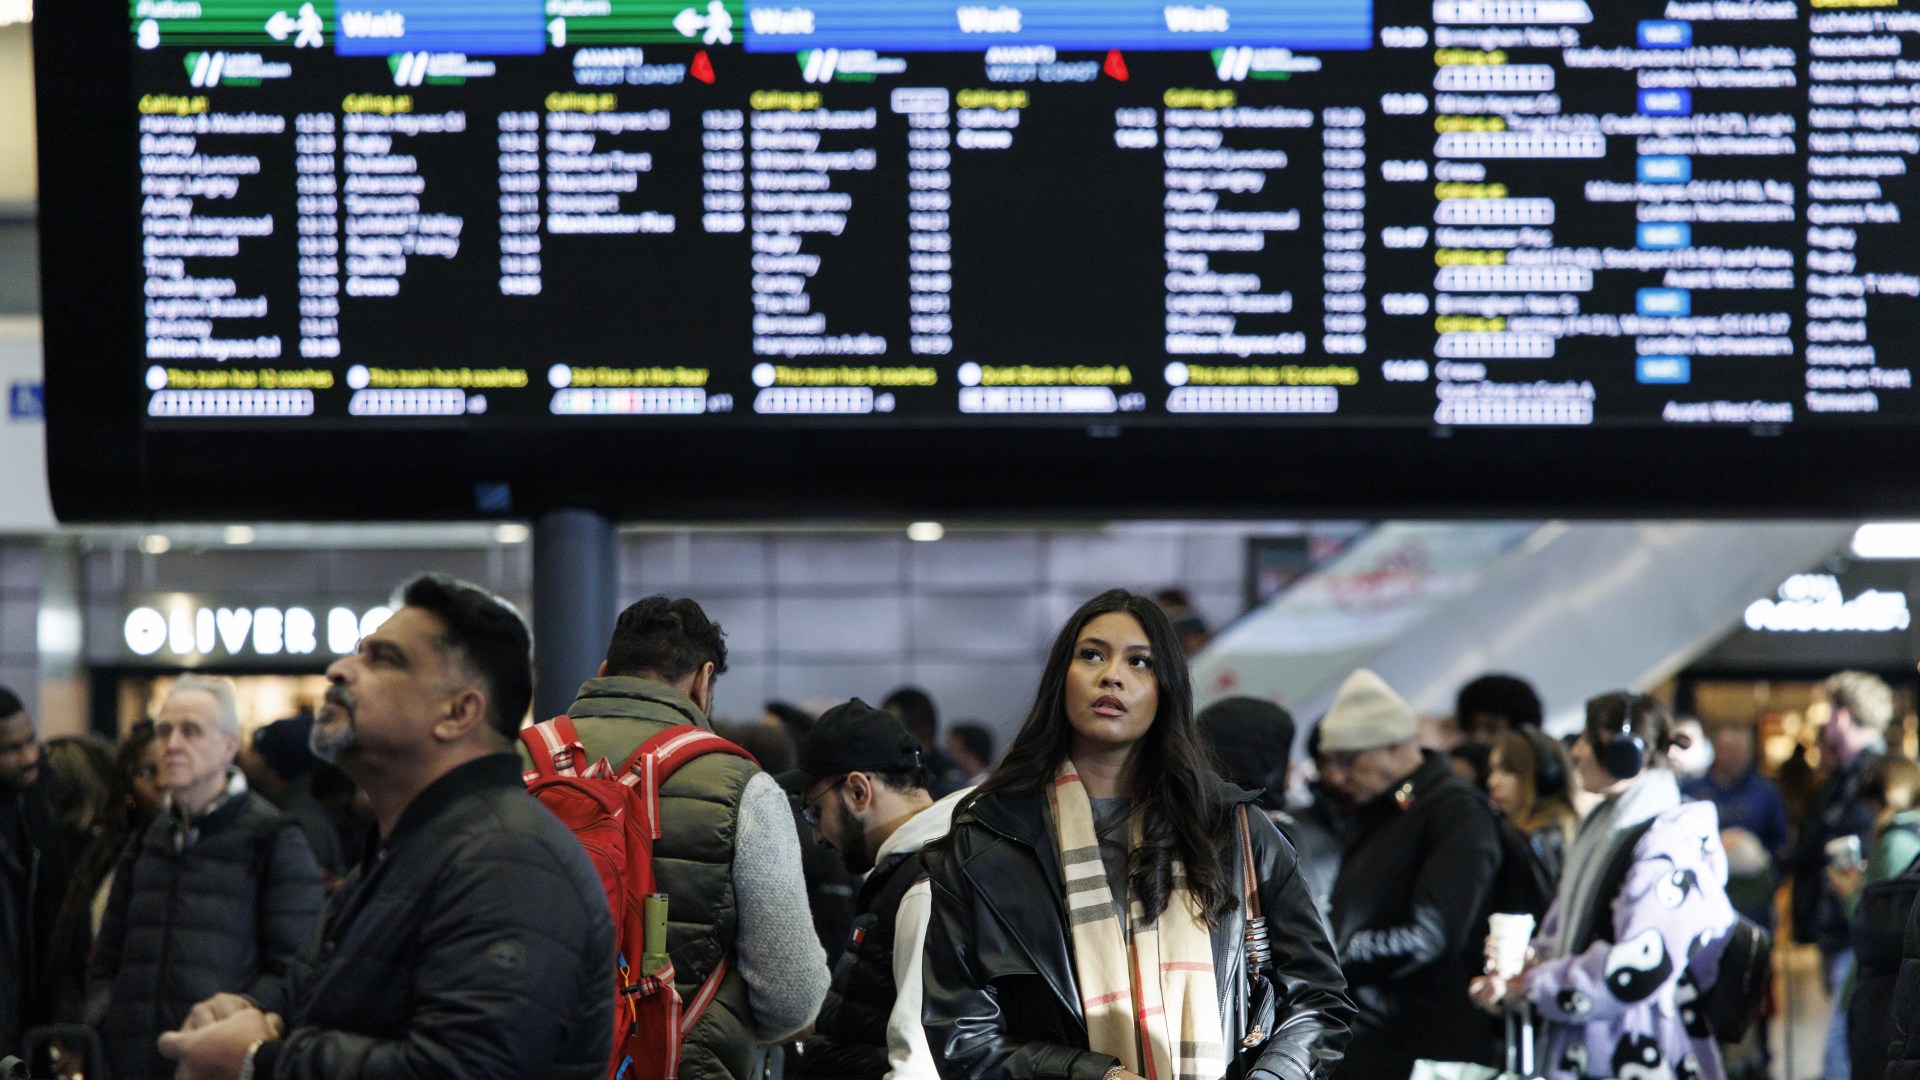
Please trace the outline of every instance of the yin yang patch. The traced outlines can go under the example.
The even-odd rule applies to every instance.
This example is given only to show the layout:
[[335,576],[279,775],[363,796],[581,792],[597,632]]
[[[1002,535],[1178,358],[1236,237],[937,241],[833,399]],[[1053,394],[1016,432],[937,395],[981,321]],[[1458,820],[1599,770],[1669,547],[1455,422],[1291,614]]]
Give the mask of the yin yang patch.
[[1559,1070],[1569,1073],[1577,1077],[1585,1074],[1588,1061],[1588,1052],[1584,1043],[1576,1038],[1564,1050],[1559,1063]]
[[1622,1038],[1617,1045],[1612,1060],[1612,1076],[1620,1080],[1673,1080],[1672,1072],[1668,1068],[1656,1042],[1651,1037],[1629,1035]]
[[[1676,985],[1673,999],[1680,1018],[1688,1035],[1696,1040],[1710,1037],[1712,1033],[1699,1005],[1700,991],[1691,974],[1683,973]],[[1685,1061],[1677,1071],[1684,1073]]]
[[1690,869],[1673,871],[1663,876],[1655,886],[1655,895],[1659,903],[1670,911],[1676,909],[1683,905],[1690,894],[1698,888],[1697,873]]
[[1608,952],[1605,965],[1605,981],[1614,998],[1624,1003],[1638,1002],[1654,994],[1674,972],[1673,962],[1658,931],[1650,928],[1616,945]]
[[1577,1019],[1586,1016],[1592,1011],[1593,1003],[1585,993],[1576,989],[1569,988],[1560,990],[1556,996],[1556,1004],[1561,1011],[1569,1016]]
[[1681,1060],[1675,1068],[1675,1080],[1700,1080],[1702,1073],[1701,1064],[1696,1054],[1688,1053]]

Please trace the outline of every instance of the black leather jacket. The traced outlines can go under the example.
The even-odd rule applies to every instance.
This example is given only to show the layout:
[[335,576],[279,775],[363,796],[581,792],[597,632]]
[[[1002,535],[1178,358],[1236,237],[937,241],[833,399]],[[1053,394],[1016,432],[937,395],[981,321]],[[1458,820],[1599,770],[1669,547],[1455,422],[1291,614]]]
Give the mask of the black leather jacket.
[[[1044,793],[999,791],[982,796],[957,817],[947,842],[928,850],[933,907],[925,945],[923,1018],[933,1055],[946,1080],[1100,1080],[1117,1059],[1090,1051],[1074,970],[1061,874]],[[1330,1074],[1340,1059],[1354,1010],[1331,945],[1299,875],[1293,850],[1261,812],[1249,813],[1261,901],[1273,948],[1269,976],[1276,990],[1277,1024],[1251,1075],[1289,1080],[1317,1080]],[[1243,948],[1241,910],[1237,907],[1213,932],[1214,964],[1224,1006],[1222,1017],[1240,1031]],[[1253,794],[1216,781],[1221,801],[1252,802]],[[1221,852],[1230,867],[1239,864],[1237,835]]]

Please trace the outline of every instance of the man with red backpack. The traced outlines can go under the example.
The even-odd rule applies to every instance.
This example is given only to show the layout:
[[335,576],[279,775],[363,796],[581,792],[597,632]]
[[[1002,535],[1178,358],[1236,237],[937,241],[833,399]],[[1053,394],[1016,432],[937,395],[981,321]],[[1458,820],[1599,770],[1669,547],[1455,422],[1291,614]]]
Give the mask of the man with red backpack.
[[[653,889],[667,897],[665,952],[683,1013],[677,1070],[680,1080],[753,1080],[756,1046],[785,1040],[813,1024],[830,979],[806,904],[799,844],[786,794],[750,757],[718,739],[706,740],[716,680],[727,668],[723,632],[693,600],[656,596],[637,601],[620,614],[600,674],[583,684],[562,725],[557,723],[523,737],[522,756],[529,768],[546,775],[527,744],[565,751],[567,729],[576,734],[579,748],[562,762],[584,773],[604,758],[614,776],[644,747],[665,776],[657,781],[657,802],[643,803],[658,829],[649,853]],[[655,1062],[635,1058],[626,1080],[654,1073]],[[635,956],[623,957],[630,969],[647,965]]]

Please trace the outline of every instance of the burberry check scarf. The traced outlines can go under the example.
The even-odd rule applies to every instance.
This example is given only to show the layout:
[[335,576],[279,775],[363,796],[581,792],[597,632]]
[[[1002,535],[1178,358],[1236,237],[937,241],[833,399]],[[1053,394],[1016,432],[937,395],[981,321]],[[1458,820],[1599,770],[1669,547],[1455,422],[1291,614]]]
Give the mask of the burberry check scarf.
[[[1158,922],[1146,923],[1139,898],[1128,896],[1126,926],[1119,921],[1101,858],[1090,798],[1071,760],[1064,760],[1049,793],[1065,881],[1074,964],[1092,1051],[1115,1056],[1126,1069],[1150,1080],[1217,1080],[1226,1071],[1210,932],[1186,886],[1183,866],[1173,864],[1174,889]],[[1130,821],[1132,845],[1140,840],[1138,819]]]

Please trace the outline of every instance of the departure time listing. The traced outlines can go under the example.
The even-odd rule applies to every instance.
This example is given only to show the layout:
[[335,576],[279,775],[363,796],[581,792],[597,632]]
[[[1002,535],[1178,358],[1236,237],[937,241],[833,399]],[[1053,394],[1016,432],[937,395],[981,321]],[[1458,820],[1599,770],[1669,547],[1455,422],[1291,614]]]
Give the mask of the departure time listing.
[[1070,0],[880,3],[876,0],[516,0],[456,9],[419,0],[129,0],[145,390],[153,423],[645,423],[651,425],[902,421],[1520,427],[1845,425],[1920,418],[1901,336],[1920,330],[1920,262],[1900,230],[1918,200],[1909,168],[1920,155],[1920,13],[1902,0],[1260,0],[1117,0],[1093,17]]

